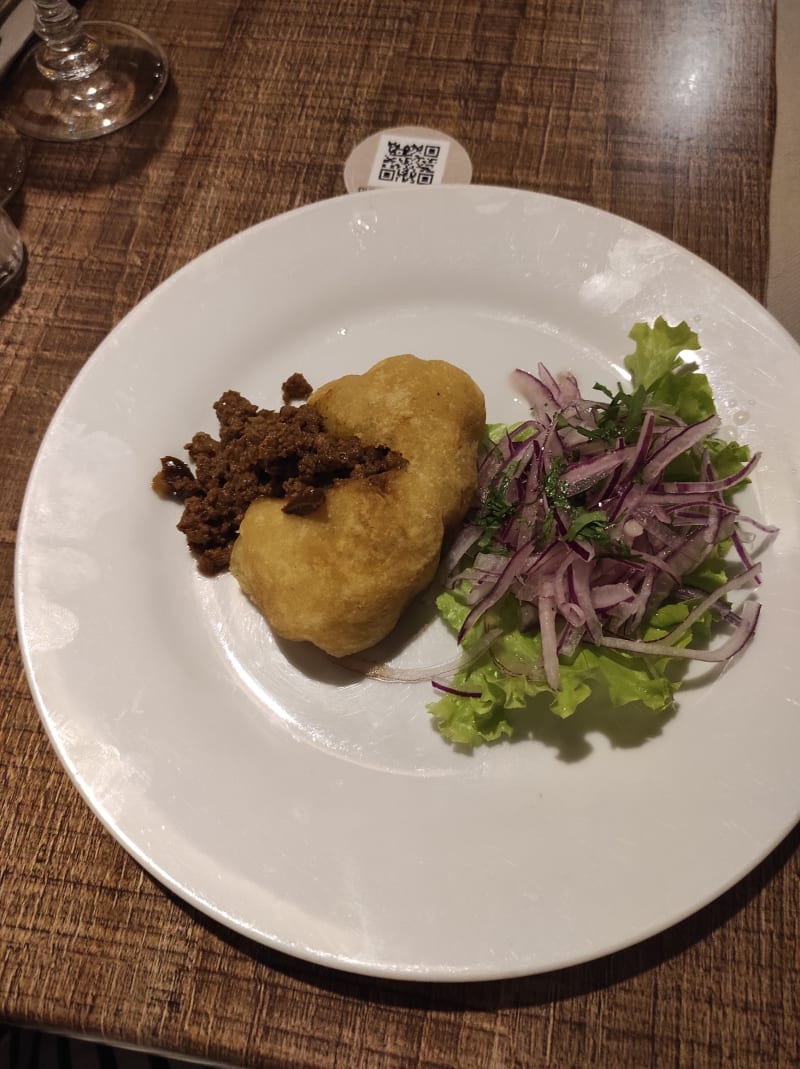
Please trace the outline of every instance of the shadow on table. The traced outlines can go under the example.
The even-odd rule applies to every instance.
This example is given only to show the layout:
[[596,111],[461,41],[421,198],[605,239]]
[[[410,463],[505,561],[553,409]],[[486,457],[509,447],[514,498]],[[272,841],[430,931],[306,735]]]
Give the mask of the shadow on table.
[[620,983],[656,967],[685,952],[727,923],[760,894],[800,848],[800,828],[799,824],[756,869],[716,900],[675,926],[636,945],[588,963],[529,977],[481,982],[419,982],[403,980],[386,980],[346,973],[294,959],[256,943],[213,922],[176,898],[177,904],[236,951],[267,967],[303,983],[348,997],[385,1005],[421,1009],[463,1009],[492,1011],[503,1008],[533,1006],[585,995]]
[[10,202],[18,209],[14,220],[20,228],[24,223],[24,190],[33,188],[66,195],[103,186],[109,186],[143,172],[167,141],[178,107],[180,92],[171,78],[156,104],[134,122],[108,135],[85,141],[56,143],[26,139],[27,163],[21,192]]

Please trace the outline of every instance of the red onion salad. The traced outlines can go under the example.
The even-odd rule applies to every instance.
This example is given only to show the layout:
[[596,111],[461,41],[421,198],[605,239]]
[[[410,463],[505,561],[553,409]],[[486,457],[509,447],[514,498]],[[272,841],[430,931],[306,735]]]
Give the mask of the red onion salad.
[[[759,584],[760,565],[750,555],[757,532],[772,534],[775,529],[741,513],[731,493],[747,481],[760,459],[741,445],[718,437],[720,425],[706,377],[677,354],[700,345],[685,323],[671,328],[660,318],[653,327],[638,323],[631,332],[638,350],[625,361],[633,379],[629,390],[595,385],[599,400],[586,399],[571,372],[556,377],[540,363],[536,374],[520,370],[513,374],[513,388],[530,406],[531,418],[514,426],[490,428],[479,471],[479,503],[454,541],[446,560],[447,591],[437,602],[465,652],[465,663],[453,678],[433,680],[442,700],[430,707],[445,737],[472,744],[514,732],[507,711],[537,693],[550,692],[553,710],[565,717],[592,691],[593,673],[604,683],[614,705],[641,699],[653,709],[670,704],[677,681],[667,679],[667,667],[677,659],[722,663],[730,660],[752,640],[760,608],[752,595],[736,610],[727,602],[730,592]],[[722,641],[709,641],[713,619],[729,632]]]

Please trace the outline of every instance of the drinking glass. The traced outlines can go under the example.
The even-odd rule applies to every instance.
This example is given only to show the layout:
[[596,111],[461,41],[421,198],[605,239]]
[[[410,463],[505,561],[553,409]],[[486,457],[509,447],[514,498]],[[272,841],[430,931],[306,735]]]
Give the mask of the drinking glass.
[[0,120],[0,206],[13,196],[20,187],[24,176],[26,161],[26,154],[22,139],[17,131],[6,122]]
[[0,311],[4,310],[17,293],[25,272],[27,254],[19,231],[4,210],[5,205],[21,186],[25,171],[26,155],[21,137],[9,124],[0,120]]
[[35,11],[35,29],[40,40],[7,76],[5,116],[18,131],[33,138],[52,141],[81,141],[107,134],[135,120],[154,104],[165,86],[168,74],[167,58],[160,46],[139,29],[116,22],[83,22],[75,8],[65,0],[31,0]]
[[27,260],[26,250],[20,233],[5,211],[0,206],[0,311],[4,310],[17,293],[24,276]]

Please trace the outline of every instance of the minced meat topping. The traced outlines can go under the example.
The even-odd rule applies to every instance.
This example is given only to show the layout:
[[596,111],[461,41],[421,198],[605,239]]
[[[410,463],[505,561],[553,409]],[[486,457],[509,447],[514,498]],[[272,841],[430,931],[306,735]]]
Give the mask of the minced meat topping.
[[[163,457],[152,486],[160,495],[181,500],[185,506],[177,528],[183,532],[202,572],[211,575],[228,568],[231,549],[248,505],[259,496],[285,499],[282,511],[301,516],[314,511],[324,502],[326,490],[342,479],[372,477],[406,465],[402,455],[385,447],[364,445],[357,437],[342,437],[326,432],[320,413],[311,404],[285,405],[276,411],[259,408],[235,391],[226,391],[214,406],[219,423],[219,439],[199,431],[185,447],[196,470],[174,456]],[[304,377],[296,375],[284,384],[284,397],[309,396]]]
[[312,392],[312,387],[301,373],[295,372],[282,384],[282,396],[284,403],[289,403],[296,400],[303,401],[307,400]]

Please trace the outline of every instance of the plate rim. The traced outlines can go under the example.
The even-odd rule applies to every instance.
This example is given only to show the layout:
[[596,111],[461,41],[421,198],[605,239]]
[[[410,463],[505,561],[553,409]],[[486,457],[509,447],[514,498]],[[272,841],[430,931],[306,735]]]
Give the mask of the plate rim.
[[[36,668],[25,628],[23,574],[26,530],[44,455],[51,433],[99,360],[107,359],[114,349],[105,347],[110,337],[118,331],[127,330],[157,302],[177,278],[197,269],[198,262],[213,256],[224,247],[232,247],[246,235],[311,214],[333,204],[376,201],[374,190],[311,202],[259,222],[202,251],[171,274],[126,313],[89,356],[64,393],[42,437],[28,477],[18,522],[18,535],[14,556],[14,599],[20,653],[39,718],[58,757],[84,802],[110,835],[153,877],[172,890],[181,900],[214,921],[276,951],[337,970],[375,977],[424,981],[480,981],[533,975],[584,963],[630,947],[674,926],[721,896],[757,866],[792,832],[797,820],[778,831],[772,841],[763,845],[755,860],[703,899],[666,922],[656,922],[650,930],[632,934],[630,939],[600,952],[591,949],[583,956],[574,956],[567,962],[535,968],[523,961],[518,967],[476,972],[471,966],[414,969],[406,964],[371,963],[322,951],[310,951],[276,939],[268,939],[235,918],[221,916],[219,911],[196,897],[187,899],[187,889],[177,882],[120,829],[111,822],[78,775],[61,738],[57,734],[37,682]],[[441,196],[481,197],[500,194],[517,198],[540,198],[585,213],[589,217],[596,213],[658,239],[692,260],[694,265],[717,276],[762,315],[770,314],[750,293],[709,262],[669,238],[607,210],[558,196],[499,186],[473,186],[441,187],[428,191],[378,191],[378,198]],[[800,347],[783,327],[771,317],[791,347],[800,355]]]

